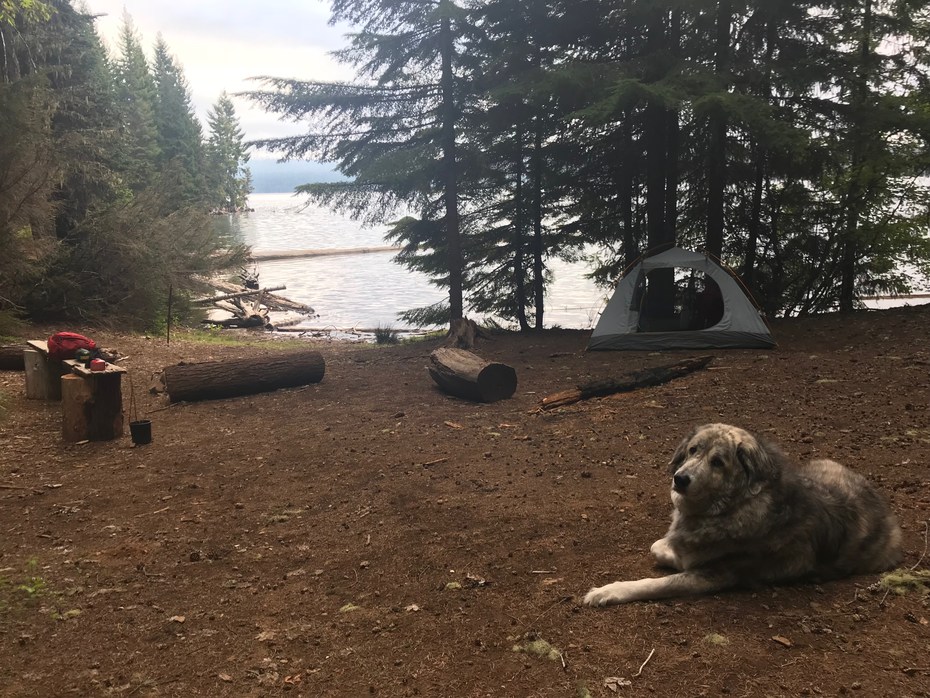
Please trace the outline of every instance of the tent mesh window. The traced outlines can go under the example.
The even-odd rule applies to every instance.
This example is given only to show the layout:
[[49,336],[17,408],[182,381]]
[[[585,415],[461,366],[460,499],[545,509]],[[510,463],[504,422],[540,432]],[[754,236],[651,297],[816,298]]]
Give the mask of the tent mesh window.
[[668,299],[670,303],[659,300],[655,302],[652,296],[659,295],[664,298],[667,293],[650,294],[650,278],[640,271],[637,278],[630,309],[639,313],[638,332],[670,331],[693,331],[712,327],[720,321],[724,312],[724,302],[721,290],[717,283],[702,271],[690,268],[679,267],[675,269],[673,295]]

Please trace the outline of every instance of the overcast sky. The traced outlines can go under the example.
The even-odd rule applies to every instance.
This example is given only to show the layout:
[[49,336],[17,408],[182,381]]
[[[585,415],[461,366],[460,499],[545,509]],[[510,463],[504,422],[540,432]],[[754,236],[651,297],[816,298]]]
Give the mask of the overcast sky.
[[331,80],[350,79],[349,68],[335,62],[328,53],[344,45],[345,27],[336,28],[329,25],[329,3],[322,0],[83,0],[89,13],[103,15],[96,20],[98,30],[110,52],[115,49],[125,10],[129,14],[149,57],[158,33],[162,34],[171,52],[180,63],[191,90],[194,106],[206,132],[206,113],[225,89],[233,97],[240,122],[247,140],[302,132],[306,129],[292,123],[278,121],[276,117],[254,107],[246,100],[233,96],[235,92],[257,88],[248,78],[263,75],[311,80]]

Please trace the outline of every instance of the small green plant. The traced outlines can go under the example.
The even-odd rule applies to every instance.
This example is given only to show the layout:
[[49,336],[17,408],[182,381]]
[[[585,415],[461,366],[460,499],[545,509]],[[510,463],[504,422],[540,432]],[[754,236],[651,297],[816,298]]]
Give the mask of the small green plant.
[[27,574],[29,575],[26,581],[17,585],[14,590],[24,593],[27,600],[34,600],[47,592],[48,588],[44,579],[37,574],[38,570],[38,562],[36,558],[31,558],[27,565]]
[[[4,576],[0,577],[0,612],[5,613],[20,608],[31,606],[41,599],[53,593],[45,579],[41,576],[37,559],[33,558],[27,562],[26,569],[22,575]],[[3,572],[14,572],[13,568],[5,568]]]
[[379,325],[374,332],[376,343],[380,345],[387,344],[396,344],[399,342],[398,331],[388,326],[387,327]]
[[557,661],[563,658],[562,652],[543,638],[537,637],[532,634],[527,634],[514,645],[512,649],[514,652],[523,653],[553,661]]

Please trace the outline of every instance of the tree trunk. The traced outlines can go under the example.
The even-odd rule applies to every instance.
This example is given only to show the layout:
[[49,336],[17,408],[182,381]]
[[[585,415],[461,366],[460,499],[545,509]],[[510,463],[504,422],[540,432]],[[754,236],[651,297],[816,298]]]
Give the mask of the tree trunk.
[[[664,225],[668,236],[673,242],[677,241],[678,188],[679,181],[680,137],[680,115],[678,109],[666,109],[667,129],[666,138],[665,199]],[[681,51],[681,10],[677,9],[672,11],[670,20],[669,35],[670,52],[679,62]]]
[[637,243],[638,236],[634,230],[634,213],[633,209],[634,191],[634,170],[632,110],[625,110],[622,126],[621,161],[619,165],[619,197],[623,230],[624,269],[630,267],[640,256],[639,247]]
[[534,139],[532,159],[533,185],[533,291],[535,306],[535,327],[538,331],[544,328],[544,262],[543,257],[545,248],[542,233],[543,206],[542,179],[543,162],[542,153],[542,125],[538,115],[534,128]]
[[[751,209],[748,227],[748,236],[742,272],[741,276],[748,289],[759,299],[760,297],[756,274],[759,241],[762,228],[762,206],[768,166],[768,149],[758,142],[754,149],[754,159],[755,177],[751,202]],[[774,50],[777,39],[777,24],[771,17],[766,23],[766,44],[763,65],[765,76],[761,92],[762,97],[768,104],[772,100],[771,77]]]
[[[718,105],[710,117],[710,144],[708,162],[708,190],[706,246],[708,253],[722,259],[725,219],[726,157],[727,129],[727,117],[722,107]],[[718,79],[718,89],[725,92],[729,81],[727,74],[729,64],[731,9],[729,0],[722,0],[718,3],[715,71]]]
[[290,387],[300,386],[322,381],[325,370],[323,355],[316,351],[304,351],[257,359],[242,359],[232,361],[174,365],[164,368],[165,385],[171,402],[219,399],[252,394]]
[[459,225],[458,202],[458,180],[455,130],[456,122],[456,109],[454,99],[454,77],[453,69],[454,41],[449,13],[444,11],[441,21],[440,34],[441,71],[440,77],[441,97],[441,116],[442,170],[444,193],[447,263],[449,278],[450,320],[462,319],[464,313],[463,294],[463,281],[464,264]]
[[[646,170],[647,252],[650,256],[675,245],[674,231],[669,231],[665,221],[666,203],[667,133],[668,114],[666,109],[656,98],[646,105],[645,114],[644,138],[646,147]],[[674,269],[658,269],[649,273],[646,303],[643,313],[652,318],[671,318],[674,314]],[[665,30],[665,12],[654,8],[647,29],[647,43],[650,56],[655,60],[667,47],[667,38]],[[652,80],[658,80],[663,76],[653,70]]]
[[525,243],[524,188],[523,184],[524,176],[524,130],[521,124],[517,130],[517,150],[514,199],[514,215],[513,278],[516,310],[516,315],[521,331],[526,331],[530,329],[526,312],[527,307],[526,276],[524,264]]
[[432,352],[430,357],[432,364],[429,368],[429,374],[441,389],[446,393],[474,401],[489,402],[509,398],[514,394],[517,384],[516,372],[512,367],[499,363],[489,362],[470,352],[454,348],[441,348]]
[[744,262],[741,277],[746,286],[753,295],[758,295],[758,290],[755,275],[757,260],[757,251],[762,223],[763,190],[765,181],[766,159],[765,151],[760,145],[755,150],[755,177],[751,199],[751,205]]
[[865,141],[871,134],[866,133],[863,116],[869,89],[872,23],[872,0],[865,0],[863,13],[859,52],[860,61],[853,92],[853,101],[851,105],[852,121],[851,133],[852,147],[850,183],[847,197],[841,254],[839,310],[848,313],[854,309],[856,297],[856,277],[861,251],[859,241],[859,225],[865,191]]

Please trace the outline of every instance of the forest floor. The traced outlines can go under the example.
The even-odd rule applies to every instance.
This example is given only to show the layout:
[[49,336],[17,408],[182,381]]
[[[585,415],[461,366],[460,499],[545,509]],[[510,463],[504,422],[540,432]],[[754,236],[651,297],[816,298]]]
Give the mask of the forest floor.
[[[540,334],[502,334],[479,342],[476,353],[515,367],[520,382],[513,399],[480,405],[445,396],[425,371],[438,339],[385,347],[308,341],[326,360],[321,383],[240,398],[176,404],[148,391],[154,372],[180,362],[267,357],[295,349],[295,342],[257,336],[237,345],[209,344],[181,334],[170,341],[83,327],[29,328],[29,337],[46,337],[54,328],[81,331],[124,354],[140,415],[153,421],[153,443],[134,447],[128,434],[114,441],[69,444],[62,441],[60,404],[25,399],[23,372],[0,373],[0,696],[448,696],[539,697],[676,696],[930,696],[930,611],[926,592],[887,593],[870,589],[879,576],[597,609],[579,603],[590,586],[656,574],[648,548],[667,528],[670,513],[668,461],[678,441],[695,425],[716,420],[736,424],[776,441],[794,458],[833,457],[867,476],[889,498],[904,528],[905,567],[930,568],[926,554],[930,499],[930,306],[775,322],[777,348],[770,351],[717,351],[711,367],[655,388],[542,411],[540,398],[583,382],[704,353],[584,353],[589,332],[553,330]],[[129,419],[130,381],[124,377],[124,404]]]

